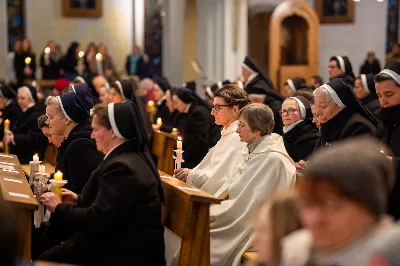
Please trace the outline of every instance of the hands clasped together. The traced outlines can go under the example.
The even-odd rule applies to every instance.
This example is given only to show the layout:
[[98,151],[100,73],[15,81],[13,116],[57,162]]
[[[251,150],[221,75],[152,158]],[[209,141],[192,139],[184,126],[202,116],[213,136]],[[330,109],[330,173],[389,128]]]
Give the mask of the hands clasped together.
[[39,200],[46,208],[52,212],[54,212],[55,208],[61,203],[68,204],[73,204],[77,203],[78,199],[78,195],[75,193],[69,190],[62,188],[61,192],[62,200],[57,197],[53,192],[49,192],[42,194]]

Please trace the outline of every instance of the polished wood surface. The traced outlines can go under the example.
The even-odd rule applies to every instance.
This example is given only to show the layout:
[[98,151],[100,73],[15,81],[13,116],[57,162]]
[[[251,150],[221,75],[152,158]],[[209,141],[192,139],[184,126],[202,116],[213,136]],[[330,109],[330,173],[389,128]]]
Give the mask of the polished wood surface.
[[179,262],[180,266],[210,266],[210,223],[209,210],[210,204],[218,204],[222,201],[207,193],[159,171],[165,195],[165,205],[163,209],[162,221],[165,226],[181,238],[182,240]]
[[174,150],[176,147],[176,143],[178,136],[173,134],[161,131],[154,131],[152,137],[152,153],[157,156],[158,160],[157,164],[157,168],[162,171],[170,175],[173,175],[174,167],[174,160],[173,158],[174,154]]

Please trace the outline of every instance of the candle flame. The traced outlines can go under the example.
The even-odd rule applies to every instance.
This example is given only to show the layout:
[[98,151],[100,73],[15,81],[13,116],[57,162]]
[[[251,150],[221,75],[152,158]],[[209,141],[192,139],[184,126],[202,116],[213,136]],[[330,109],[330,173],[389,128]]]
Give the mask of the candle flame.
[[179,135],[178,140],[178,141],[182,141],[182,139]]
[[[84,52],[82,51],[81,50],[78,54],[78,55],[81,59],[84,55]],[[96,58],[97,58],[97,57],[96,56]]]
[[173,132],[177,132],[179,130],[177,128],[173,128],[172,131]]
[[48,47],[47,46],[44,50],[45,53],[48,54],[50,53],[50,48]]
[[31,60],[30,56],[29,58],[28,56],[25,60],[25,64],[28,65],[30,64]]
[[96,56],[96,60],[101,60],[102,58],[102,54],[101,53],[97,53]]
[[148,107],[154,107],[154,102],[153,101],[149,101],[148,103]]
[[61,174],[60,170],[59,172],[58,170],[56,174]]

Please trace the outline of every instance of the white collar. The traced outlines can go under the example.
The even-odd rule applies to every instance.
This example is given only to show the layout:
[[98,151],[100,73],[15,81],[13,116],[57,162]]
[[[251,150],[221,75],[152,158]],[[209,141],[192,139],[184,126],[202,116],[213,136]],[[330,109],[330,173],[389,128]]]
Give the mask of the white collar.
[[228,128],[224,128],[221,132],[221,136],[225,136],[230,134],[235,133],[238,127],[238,120],[236,120],[230,124]]
[[188,113],[190,108],[192,104],[191,102],[190,104],[188,104],[186,109],[185,109],[184,113]]
[[157,100],[157,104],[158,106],[162,104],[166,99],[166,95],[164,95],[158,102]]
[[244,87],[245,87],[253,80],[258,76],[258,73],[253,73],[253,75],[252,73],[246,82],[245,81]]
[[121,142],[123,143],[118,144],[111,149],[104,157],[104,160],[110,155],[112,151],[113,151],[122,144],[126,142]]
[[293,124],[289,126],[284,126],[283,129],[283,133],[285,134],[295,127],[299,124],[305,120],[300,120],[298,121]]
[[22,109],[22,112],[26,112],[27,110],[35,105],[36,104],[32,103],[28,105],[27,108]]

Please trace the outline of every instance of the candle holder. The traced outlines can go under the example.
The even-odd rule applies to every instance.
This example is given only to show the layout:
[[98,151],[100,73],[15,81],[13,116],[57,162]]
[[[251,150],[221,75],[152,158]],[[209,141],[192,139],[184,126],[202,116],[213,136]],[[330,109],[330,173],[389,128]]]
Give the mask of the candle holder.
[[173,156],[173,157],[175,161],[175,170],[180,169],[181,167],[181,163],[184,162],[183,157],[182,155],[184,151],[181,149],[176,149],[178,150],[174,150],[176,154],[176,156]]
[[37,173],[39,173],[39,165],[43,162],[41,161],[31,161],[29,162],[30,170],[29,185],[32,186],[33,184],[34,178]]
[[[35,175],[35,181],[33,181],[33,192],[37,199],[39,199],[41,195],[45,192],[44,188],[47,183],[47,174],[37,173]],[[39,207],[37,211],[34,212],[34,222],[35,228],[40,228],[41,225],[44,221],[44,205],[39,203]]]
[[62,199],[61,192],[61,188],[66,184],[69,182],[66,180],[59,180],[51,179],[50,182],[51,183],[53,192],[58,196],[61,201]]

